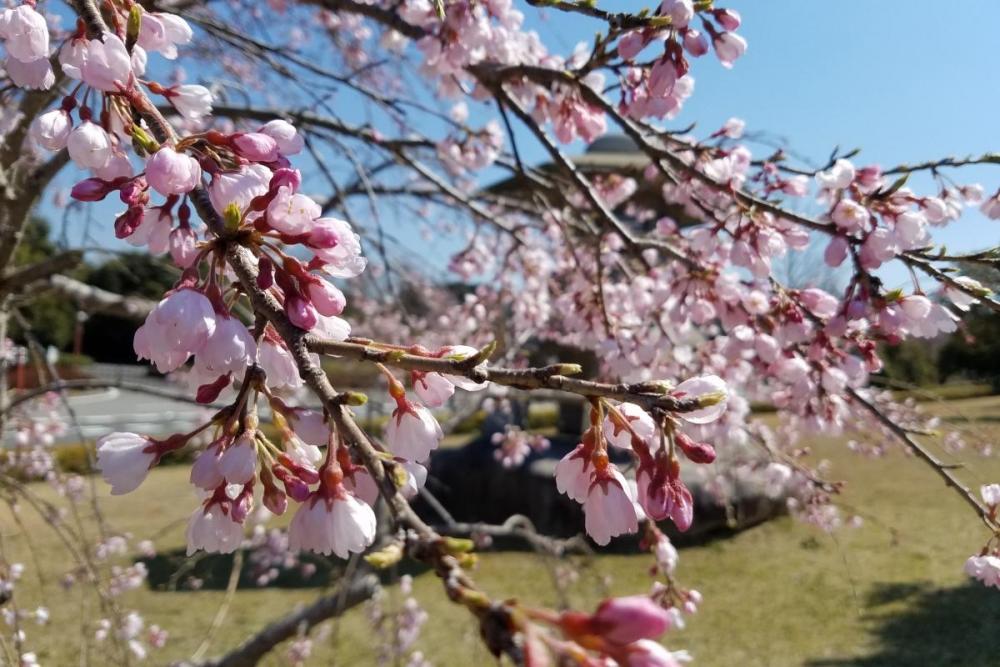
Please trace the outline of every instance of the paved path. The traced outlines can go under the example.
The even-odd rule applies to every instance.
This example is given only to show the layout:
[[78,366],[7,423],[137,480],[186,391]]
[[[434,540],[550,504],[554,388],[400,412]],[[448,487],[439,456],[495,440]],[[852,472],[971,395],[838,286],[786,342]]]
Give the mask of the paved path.
[[[190,430],[212,414],[214,410],[182,401],[173,400],[126,389],[114,388],[70,396],[69,403],[75,413],[84,438],[92,439],[113,431],[130,431],[153,435],[163,435]],[[69,429],[63,441],[79,441],[80,434],[68,420]],[[66,407],[60,407],[60,414],[69,419]],[[169,388],[168,384],[164,382],[162,387]]]

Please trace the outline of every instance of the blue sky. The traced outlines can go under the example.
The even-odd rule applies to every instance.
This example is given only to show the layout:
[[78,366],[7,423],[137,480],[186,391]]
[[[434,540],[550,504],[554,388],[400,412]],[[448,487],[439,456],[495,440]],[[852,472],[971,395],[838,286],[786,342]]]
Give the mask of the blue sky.
[[[856,163],[890,165],[950,155],[976,154],[1000,149],[1000,131],[997,120],[1000,103],[1000,76],[993,55],[996,26],[1000,24],[1000,3],[995,0],[966,0],[955,4],[917,0],[733,0],[725,4],[740,11],[744,20],[740,31],[749,42],[748,51],[732,70],[723,69],[711,54],[693,62],[696,89],[672,127],[682,127],[697,121],[696,135],[705,136],[733,115],[745,119],[749,129],[785,140],[798,153],[821,164],[834,146],[864,149]],[[529,26],[538,30],[552,51],[568,54],[579,40],[589,41],[600,24],[584,17],[524,7]],[[999,243],[1000,225],[970,211],[964,220],[937,234],[953,250],[969,250]],[[991,193],[997,187],[1000,166],[951,170],[960,183],[979,182]],[[542,162],[548,154],[521,132],[519,146],[528,162]],[[598,6],[613,11],[637,11],[642,3],[601,1]],[[126,244],[112,239],[110,218],[96,237],[111,248],[122,248]],[[896,283],[906,279],[903,270],[886,270],[887,282]],[[910,185],[927,192],[929,180],[915,177]],[[770,152],[769,147],[751,146],[758,156]]]

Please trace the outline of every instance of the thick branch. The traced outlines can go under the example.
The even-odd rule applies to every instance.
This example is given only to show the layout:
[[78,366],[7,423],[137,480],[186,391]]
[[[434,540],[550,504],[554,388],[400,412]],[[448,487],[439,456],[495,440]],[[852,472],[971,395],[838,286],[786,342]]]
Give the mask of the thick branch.
[[48,286],[62,295],[75,301],[79,308],[89,313],[102,313],[118,316],[129,320],[140,321],[144,320],[157,304],[152,300],[134,296],[125,296],[96,287],[66,276],[57,274],[49,277]]
[[683,412],[696,410],[702,407],[696,399],[682,399],[664,394],[662,388],[650,383],[604,383],[568,377],[559,373],[566,370],[564,365],[522,369],[490,368],[484,365],[469,367],[467,361],[405,354],[395,350],[384,350],[357,342],[324,340],[308,337],[307,346],[314,352],[364,361],[376,362],[408,370],[463,376],[477,382],[491,382],[519,389],[532,389],[547,388],[588,397],[602,397],[634,403],[648,409],[658,409],[670,412]]
[[221,657],[202,661],[185,661],[174,663],[174,667],[253,667],[280,643],[299,634],[307,632],[320,623],[339,616],[349,609],[371,598],[379,587],[378,578],[372,574],[367,574],[352,581],[343,588],[319,598],[309,605],[296,610],[273,622],[248,639],[238,647]]
[[17,268],[7,273],[0,280],[0,297],[19,291],[36,282],[73,268],[82,260],[82,253],[78,251],[67,251],[26,266]]

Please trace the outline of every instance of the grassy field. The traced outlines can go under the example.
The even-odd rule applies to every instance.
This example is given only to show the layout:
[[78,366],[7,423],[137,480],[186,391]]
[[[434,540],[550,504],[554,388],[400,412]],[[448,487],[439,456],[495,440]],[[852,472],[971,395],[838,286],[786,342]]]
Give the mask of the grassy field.
[[[735,536],[682,550],[678,576],[684,584],[697,588],[705,595],[702,609],[685,628],[664,638],[670,648],[691,650],[698,665],[725,666],[788,665],[835,666],[1000,665],[1000,592],[970,585],[960,569],[965,558],[982,545],[986,532],[967,508],[922,463],[897,453],[875,461],[857,459],[837,441],[815,441],[815,455],[833,461],[833,476],[848,481],[842,504],[866,518],[861,528],[846,528],[831,536],[784,517]],[[50,608],[53,620],[47,628],[27,627],[31,647],[45,666],[80,665],[81,619],[95,620],[99,613],[93,601],[76,589],[63,590],[58,582],[70,564],[46,521],[25,506],[16,522],[5,508],[0,511],[4,558],[29,566],[16,600],[25,609],[42,603]],[[156,533],[156,545],[164,550],[183,544],[183,522],[195,503],[182,466],[155,471],[137,493],[112,499],[101,486],[101,507],[111,526],[142,538]],[[154,665],[189,656],[202,643],[225,595],[222,591],[156,593],[144,588],[124,595],[122,606],[141,610],[149,623],[157,623],[172,632],[167,647],[150,655]],[[437,665],[491,665],[465,612],[444,602],[439,583],[429,573],[416,577],[415,593],[434,620],[425,627],[418,647]],[[475,576],[490,594],[555,605],[549,561],[529,553],[484,553]],[[232,646],[273,617],[313,597],[314,590],[239,590],[207,652],[212,655]],[[623,594],[648,590],[648,557],[609,554],[592,560],[572,590],[571,603],[586,608],[608,593]],[[317,645],[312,665],[372,665],[380,639],[372,634],[362,608],[337,621],[329,637]],[[988,438],[1000,434],[1000,398],[979,398],[926,406]],[[967,454],[964,474],[971,485],[1000,480],[1000,460]],[[54,495],[42,484],[32,489],[45,498]],[[92,521],[83,516],[83,525],[94,531]],[[105,664],[96,655],[90,664]]]

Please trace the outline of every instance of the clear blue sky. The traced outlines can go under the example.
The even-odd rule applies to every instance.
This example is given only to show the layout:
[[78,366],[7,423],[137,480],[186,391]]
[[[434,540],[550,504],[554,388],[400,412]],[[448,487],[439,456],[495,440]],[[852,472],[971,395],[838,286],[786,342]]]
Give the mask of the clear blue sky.
[[[855,162],[889,165],[944,156],[1000,150],[1000,77],[994,56],[1000,9],[998,0],[965,0],[956,4],[922,0],[733,0],[721,4],[740,10],[744,20],[740,31],[749,42],[748,51],[732,70],[723,69],[711,54],[693,62],[696,90],[672,126],[681,127],[697,121],[696,135],[704,136],[732,116],[744,118],[750,131],[761,131],[786,140],[795,151],[821,164],[834,146],[864,149]],[[529,26],[538,30],[552,51],[568,54],[579,40],[590,41],[599,24],[587,18],[524,6]],[[970,212],[965,219],[940,235],[951,250],[975,249],[1000,242],[1000,224]],[[1000,181],[1000,166],[952,170],[960,182],[979,182],[991,193]],[[545,150],[523,135],[519,143],[528,161],[544,161]],[[603,9],[636,11],[643,4],[619,1],[598,3]],[[112,238],[110,218],[98,238],[112,248],[125,246]],[[903,271],[888,271],[888,282],[903,280]],[[925,191],[928,181],[914,178],[911,185]],[[752,146],[758,156],[770,150],[761,146]]]

